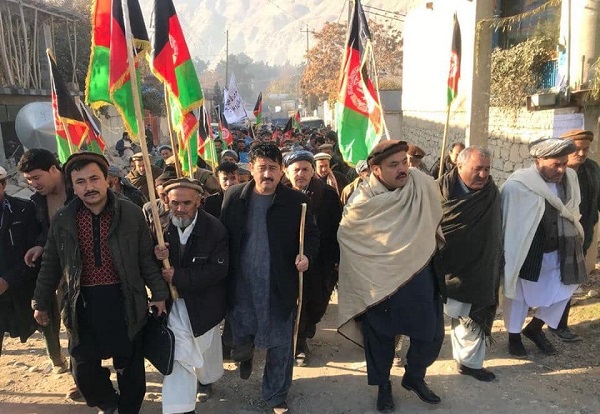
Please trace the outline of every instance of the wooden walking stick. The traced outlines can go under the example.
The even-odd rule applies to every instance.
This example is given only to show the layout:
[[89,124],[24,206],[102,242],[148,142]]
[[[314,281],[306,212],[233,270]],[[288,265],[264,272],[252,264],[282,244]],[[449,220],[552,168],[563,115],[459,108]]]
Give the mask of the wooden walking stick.
[[[294,356],[296,355],[296,351],[298,338],[299,325],[300,321],[301,312],[303,297],[303,272],[299,270],[298,278],[299,276],[299,287],[297,311],[296,319],[294,329],[293,342],[293,346]],[[300,225],[299,238],[299,256],[302,257],[304,250],[304,240],[305,224],[307,207],[307,203],[301,203],[302,208]]]

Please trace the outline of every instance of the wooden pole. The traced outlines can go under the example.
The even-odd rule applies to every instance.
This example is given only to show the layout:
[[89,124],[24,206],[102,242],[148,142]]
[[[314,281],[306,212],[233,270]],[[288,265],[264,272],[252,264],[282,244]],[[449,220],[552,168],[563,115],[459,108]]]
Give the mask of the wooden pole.
[[[299,326],[302,306],[303,298],[303,272],[299,272],[299,280],[298,303],[296,319],[294,329],[293,342],[294,358],[296,354]],[[301,203],[302,208],[300,225],[299,238],[299,254],[301,258],[304,253],[304,243],[305,223],[306,219],[307,203]]]
[[[132,38],[131,23],[129,19],[129,13],[127,0],[121,0],[123,12],[123,17],[125,25],[126,44],[128,52],[128,59],[134,106],[138,128],[137,135],[142,151],[145,169],[149,196],[153,220],[155,224],[156,236],[159,247],[165,247],[164,237],[160,223],[160,218],[156,202],[155,185],[153,181],[151,166],[147,145],[144,135],[143,137],[144,128],[137,78],[133,54],[133,43]],[[170,283],[168,283],[173,301],[179,297],[176,288]],[[167,269],[171,267],[168,259],[164,259],[163,266]]]
[[62,125],[66,135],[69,148],[70,155],[74,154],[76,151],[77,150],[73,144],[72,141],[68,127],[68,126],[65,121],[61,119],[61,123]]
[[447,111],[446,120],[444,128],[442,144],[441,149],[440,163],[438,175],[438,178],[441,178],[443,171],[444,163],[444,159],[446,150],[447,140],[447,134],[449,125],[449,121],[451,104],[450,103],[447,107]]
[[172,124],[171,115],[171,111],[168,96],[168,92],[166,84],[164,88],[165,99],[165,103],[167,115],[168,126],[171,145],[173,152],[174,156],[176,173],[178,178],[182,178],[182,172],[181,165],[179,160],[179,156],[178,145],[175,139],[174,132],[173,134],[174,129]]

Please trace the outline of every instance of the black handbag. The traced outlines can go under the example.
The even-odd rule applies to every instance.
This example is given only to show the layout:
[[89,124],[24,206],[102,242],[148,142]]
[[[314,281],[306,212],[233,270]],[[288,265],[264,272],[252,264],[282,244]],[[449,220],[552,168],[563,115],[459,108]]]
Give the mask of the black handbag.
[[167,315],[165,312],[158,317],[155,312],[150,312],[143,330],[143,355],[161,374],[166,375],[171,374],[173,369],[175,338],[174,334],[171,329],[167,327]]

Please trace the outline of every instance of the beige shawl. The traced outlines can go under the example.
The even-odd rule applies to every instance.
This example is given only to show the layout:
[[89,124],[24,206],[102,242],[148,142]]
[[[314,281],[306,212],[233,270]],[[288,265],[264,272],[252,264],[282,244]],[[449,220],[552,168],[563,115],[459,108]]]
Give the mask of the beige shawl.
[[357,189],[345,209],[338,233],[341,254],[339,268],[339,332],[345,337],[362,346],[363,340],[360,323],[354,319],[369,308],[386,299],[409,281],[427,265],[438,247],[443,244],[443,236],[439,226],[442,219],[442,211],[438,188],[433,178],[418,170],[411,167],[407,184],[401,189],[390,191],[372,174],[367,181]]

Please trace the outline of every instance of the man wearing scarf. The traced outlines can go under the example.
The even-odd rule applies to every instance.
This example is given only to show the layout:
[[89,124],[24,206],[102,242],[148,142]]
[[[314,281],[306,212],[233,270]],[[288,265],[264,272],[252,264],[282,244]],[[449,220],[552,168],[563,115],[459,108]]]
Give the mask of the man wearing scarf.
[[444,175],[438,181],[441,193],[444,216],[441,227],[447,243],[435,258],[436,272],[445,276],[448,299],[444,307],[445,312],[451,319],[451,340],[454,358],[457,363],[457,371],[462,374],[471,376],[481,381],[493,381],[496,375],[483,367],[486,348],[486,339],[491,337],[491,330],[495,315],[502,260],[502,228],[499,190],[490,176],[491,153],[486,149],[474,146],[462,150],[457,159],[457,167]]
[[[581,197],[581,202],[579,206],[581,217],[580,222],[584,231],[583,251],[585,256],[592,243],[594,228],[598,220],[598,212],[600,208],[600,166],[594,161],[587,158],[589,149],[594,137],[591,131],[579,129],[574,129],[562,134],[559,138],[570,139],[575,143],[576,151],[569,155],[568,159],[567,166],[577,172]],[[575,342],[581,340],[580,336],[571,330],[568,325],[568,318],[571,302],[569,301],[566,306],[561,319],[557,328],[550,330],[555,336],[564,342]]]
[[411,337],[402,385],[405,389],[413,391],[426,403],[437,404],[442,400],[424,382],[426,369],[437,359],[444,335],[444,327],[440,291],[445,286],[438,279],[431,263],[432,258],[444,241],[440,226],[442,212],[437,185],[426,173],[408,167],[407,154],[408,146],[405,141],[387,140],[376,145],[368,157],[372,175],[357,190],[345,208],[338,233],[340,248],[339,287],[339,333],[365,349],[369,385],[378,385],[377,409],[381,412],[392,412],[395,408],[389,376],[395,353],[395,337],[402,334]]
[[[575,145],[571,139],[543,138],[529,143],[530,154],[536,161],[531,167],[518,170],[510,176],[501,189],[505,263],[504,270],[504,318],[509,337],[508,352],[518,358],[525,358],[527,353],[521,339],[521,332],[535,344],[545,355],[553,355],[557,351],[541,330],[545,323],[551,328],[557,328],[566,305],[579,284],[586,280],[586,273],[583,252],[583,229],[579,221],[580,191],[576,172],[567,167],[568,155],[575,151]],[[534,317],[527,326],[523,327],[529,308],[537,308]]]
[[163,386],[163,413],[195,413],[197,384],[212,384],[223,375],[223,361],[219,325],[225,316],[226,304],[226,278],[229,261],[229,255],[227,231],[220,221],[207,213],[200,206],[203,189],[197,180],[186,178],[181,178],[168,181],[163,185],[169,201],[170,222],[165,232],[165,241],[169,244],[162,248],[156,245],[155,254],[158,260],[169,259],[172,266],[168,269],[162,269],[162,277],[177,289],[179,298],[173,300],[168,319],[168,325],[175,335],[175,352],[173,370],[171,374],[164,377]]
[[315,218],[320,234],[319,253],[304,276],[302,309],[300,319],[296,352],[296,365],[303,366],[307,363],[308,351],[307,338],[313,338],[316,332],[316,326],[325,314],[334,287],[337,282],[338,276],[335,268],[339,261],[339,246],[337,240],[337,233],[342,213],[342,207],[335,189],[315,177],[314,166],[314,156],[310,151],[300,150],[288,153],[284,156],[283,161],[290,186],[296,190],[300,191],[310,198],[310,206]]

